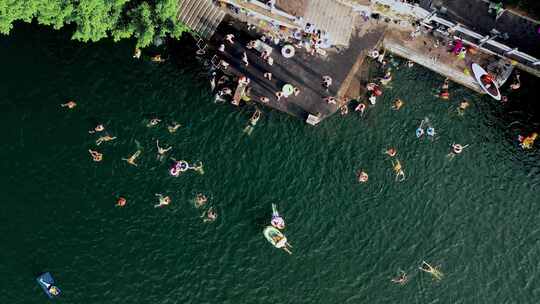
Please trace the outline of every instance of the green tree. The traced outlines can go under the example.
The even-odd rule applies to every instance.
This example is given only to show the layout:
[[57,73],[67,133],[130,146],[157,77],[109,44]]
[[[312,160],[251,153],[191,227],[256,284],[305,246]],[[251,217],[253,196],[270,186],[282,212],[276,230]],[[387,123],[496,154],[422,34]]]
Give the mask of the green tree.
[[95,41],[112,36],[115,41],[132,37],[137,38],[137,47],[145,47],[152,43],[154,37],[164,37],[168,35],[177,38],[189,29],[176,19],[178,11],[178,0],[172,0],[0,0],[0,33],[8,34],[17,20],[29,22],[35,19],[40,24],[52,26],[57,30],[65,24],[75,24],[76,28],[72,38],[82,41]]

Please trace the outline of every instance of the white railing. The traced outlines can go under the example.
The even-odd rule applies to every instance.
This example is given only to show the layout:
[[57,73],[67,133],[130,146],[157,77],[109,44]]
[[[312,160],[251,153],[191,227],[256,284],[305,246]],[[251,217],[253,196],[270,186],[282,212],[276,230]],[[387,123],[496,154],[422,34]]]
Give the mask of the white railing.
[[[374,3],[376,3],[389,6],[392,11],[399,14],[409,15],[418,19],[425,25],[428,26],[431,21],[454,29],[456,33],[460,32],[479,41],[475,42],[483,45],[478,45],[471,41],[470,44],[474,45],[485,51],[498,55],[502,57],[508,58],[508,54],[514,57],[509,59],[515,60],[525,65],[531,65],[536,68],[540,66],[540,59],[520,51],[516,48],[512,48],[492,39],[495,37],[484,36],[438,16],[416,5],[413,5],[396,0],[375,0]],[[488,45],[496,49],[495,51],[481,46],[484,45]]]

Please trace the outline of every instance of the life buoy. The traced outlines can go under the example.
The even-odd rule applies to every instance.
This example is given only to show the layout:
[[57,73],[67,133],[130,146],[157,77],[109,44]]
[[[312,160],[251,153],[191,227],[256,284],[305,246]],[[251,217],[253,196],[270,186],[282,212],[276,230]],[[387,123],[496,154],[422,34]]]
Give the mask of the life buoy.
[[377,50],[372,50],[369,55],[370,57],[374,59],[378,58],[380,54],[379,53]]
[[463,149],[463,148],[464,147],[459,144],[455,144],[451,147],[453,147],[453,150],[455,154],[458,154],[462,153]]

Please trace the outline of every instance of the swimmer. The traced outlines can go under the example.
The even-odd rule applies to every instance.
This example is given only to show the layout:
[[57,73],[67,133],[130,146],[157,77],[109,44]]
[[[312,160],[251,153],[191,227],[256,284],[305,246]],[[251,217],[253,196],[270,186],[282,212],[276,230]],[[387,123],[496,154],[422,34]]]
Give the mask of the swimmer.
[[88,131],[89,134],[95,134],[93,133],[104,131],[105,129],[104,125],[100,124],[99,124],[92,130]]
[[225,52],[225,46],[226,45],[222,44],[218,47],[218,51],[221,52]]
[[358,170],[357,174],[357,178],[358,182],[362,183],[366,183],[368,180],[368,175],[365,171],[359,170]]
[[202,175],[203,173],[204,175],[203,163],[200,161],[199,161],[193,166],[189,166],[189,169],[191,169],[197,172]]
[[344,106],[340,107],[340,114],[343,116],[348,114],[349,110],[347,105],[342,105]]
[[164,159],[166,153],[172,149],[172,147],[171,146],[167,148],[163,148],[159,146],[159,140],[156,140],[156,142],[158,153],[157,158],[160,162],[161,161]]
[[72,109],[76,107],[77,105],[77,103],[73,101],[67,101],[69,102],[59,105],[62,107],[67,107],[68,109]]
[[518,136],[518,139],[520,143],[520,147],[524,149],[531,149],[533,146],[534,142],[538,136],[538,133],[535,132],[530,135],[526,137],[521,136]]
[[267,60],[266,60],[268,64],[268,65],[272,66],[274,61],[272,57],[268,56]]
[[464,100],[461,103],[460,101],[459,107],[457,109],[458,114],[462,116],[462,114],[463,116],[465,111],[469,106],[470,105],[468,101]]
[[399,182],[401,182],[405,180],[405,174],[402,168],[402,166],[399,160],[396,159],[396,162],[392,161],[393,169],[396,175],[395,176],[395,180]]
[[280,100],[283,95],[284,94],[280,91],[276,92],[275,94],[277,101],[281,101]]
[[202,207],[203,206],[207,203],[208,199],[204,194],[200,193],[198,193],[195,198],[195,207],[198,208]]
[[449,88],[449,78],[445,78],[445,80],[444,81],[441,89],[444,90],[448,90]]
[[154,195],[158,197],[158,204],[154,205],[154,209],[155,208],[166,206],[170,204],[171,200],[169,196],[164,196],[161,194],[157,193]]
[[152,57],[151,56],[151,61],[160,63],[165,61],[166,60],[162,58],[160,54],[158,54],[156,55]]
[[173,122],[173,124],[167,127],[170,134],[171,133],[175,133],[177,130],[177,129],[181,127],[181,124],[177,123],[178,122]]
[[393,157],[397,155],[397,150],[395,148],[391,147],[387,149],[384,153],[391,157]]
[[369,101],[371,105],[375,105],[376,103],[376,97],[375,95],[371,95],[369,98]]
[[413,62],[409,60],[407,63],[407,67],[410,68],[411,68],[415,65],[414,64]]
[[515,80],[510,86],[511,89],[513,90],[517,90],[519,89],[521,84],[520,81],[520,76],[521,75],[517,74],[516,73]]
[[119,197],[115,206],[118,207],[123,207],[127,204],[127,200],[123,197]]
[[228,68],[229,64],[230,63],[225,62],[227,61],[221,60],[220,61],[220,66],[225,70]]
[[149,127],[153,127],[157,125],[161,122],[161,120],[157,118],[154,118],[150,120],[149,123],[145,126]]
[[88,150],[90,154],[92,157],[93,161],[98,162],[100,162],[103,158],[103,154],[93,150],[88,149],[90,150]]
[[433,267],[427,263],[428,262],[423,261],[421,267],[419,267],[420,270],[430,274],[433,276],[433,279],[438,281],[442,279],[444,276],[444,275],[440,270],[439,272],[438,267]]
[[138,47],[136,47],[134,53],[133,58],[139,59],[141,55],[142,52],[141,51]]
[[397,277],[391,279],[391,282],[401,285],[403,285],[407,283],[408,281],[408,277],[405,271],[400,270]]
[[294,87],[293,92],[294,95],[297,96],[300,94],[300,89],[298,87]]
[[268,72],[265,72],[263,76],[265,76],[263,77],[269,80],[272,80],[272,73]]
[[232,34],[227,34],[225,38],[225,40],[231,44],[234,44],[234,40],[233,40],[235,36]]
[[381,80],[380,78],[380,83],[383,85],[387,85],[392,79],[392,75],[390,70],[388,70],[385,74]]
[[111,141],[117,138],[118,137],[112,137],[108,135],[104,136],[102,136],[97,139],[95,144],[99,146],[101,143]]
[[393,104],[392,109],[397,111],[398,110],[404,105],[404,102],[400,99],[399,98],[395,100]]
[[138,158],[141,153],[143,151],[139,150],[136,152],[128,158],[123,158],[121,159],[127,161],[127,163],[134,166],[138,166],[138,164],[136,162],[137,156]]
[[378,86],[374,83],[368,83],[366,86],[366,87],[368,91],[372,91]]
[[277,211],[277,206],[276,204],[272,204],[272,212],[271,225],[276,228],[282,230],[285,228],[285,223],[284,219],[280,216],[278,210]]
[[200,217],[204,217],[206,214],[206,218],[204,218],[203,222],[214,222],[217,218],[218,217],[217,212],[216,212],[214,207],[210,207],[207,211],[203,212],[202,216]]
[[262,96],[261,95],[260,100],[262,103],[268,103],[270,101],[269,98]]
[[360,103],[356,106],[355,110],[356,112],[360,112],[360,113],[362,117],[366,108],[366,104],[362,103]]

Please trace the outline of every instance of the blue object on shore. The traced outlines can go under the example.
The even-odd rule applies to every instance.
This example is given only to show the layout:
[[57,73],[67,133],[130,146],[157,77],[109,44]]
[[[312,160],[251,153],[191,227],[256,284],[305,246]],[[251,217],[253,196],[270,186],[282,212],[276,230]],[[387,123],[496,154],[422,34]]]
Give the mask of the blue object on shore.
[[48,297],[52,299],[53,298],[59,296],[61,292],[59,288],[54,285],[55,282],[52,276],[49,272],[46,272],[37,277],[36,280]]

